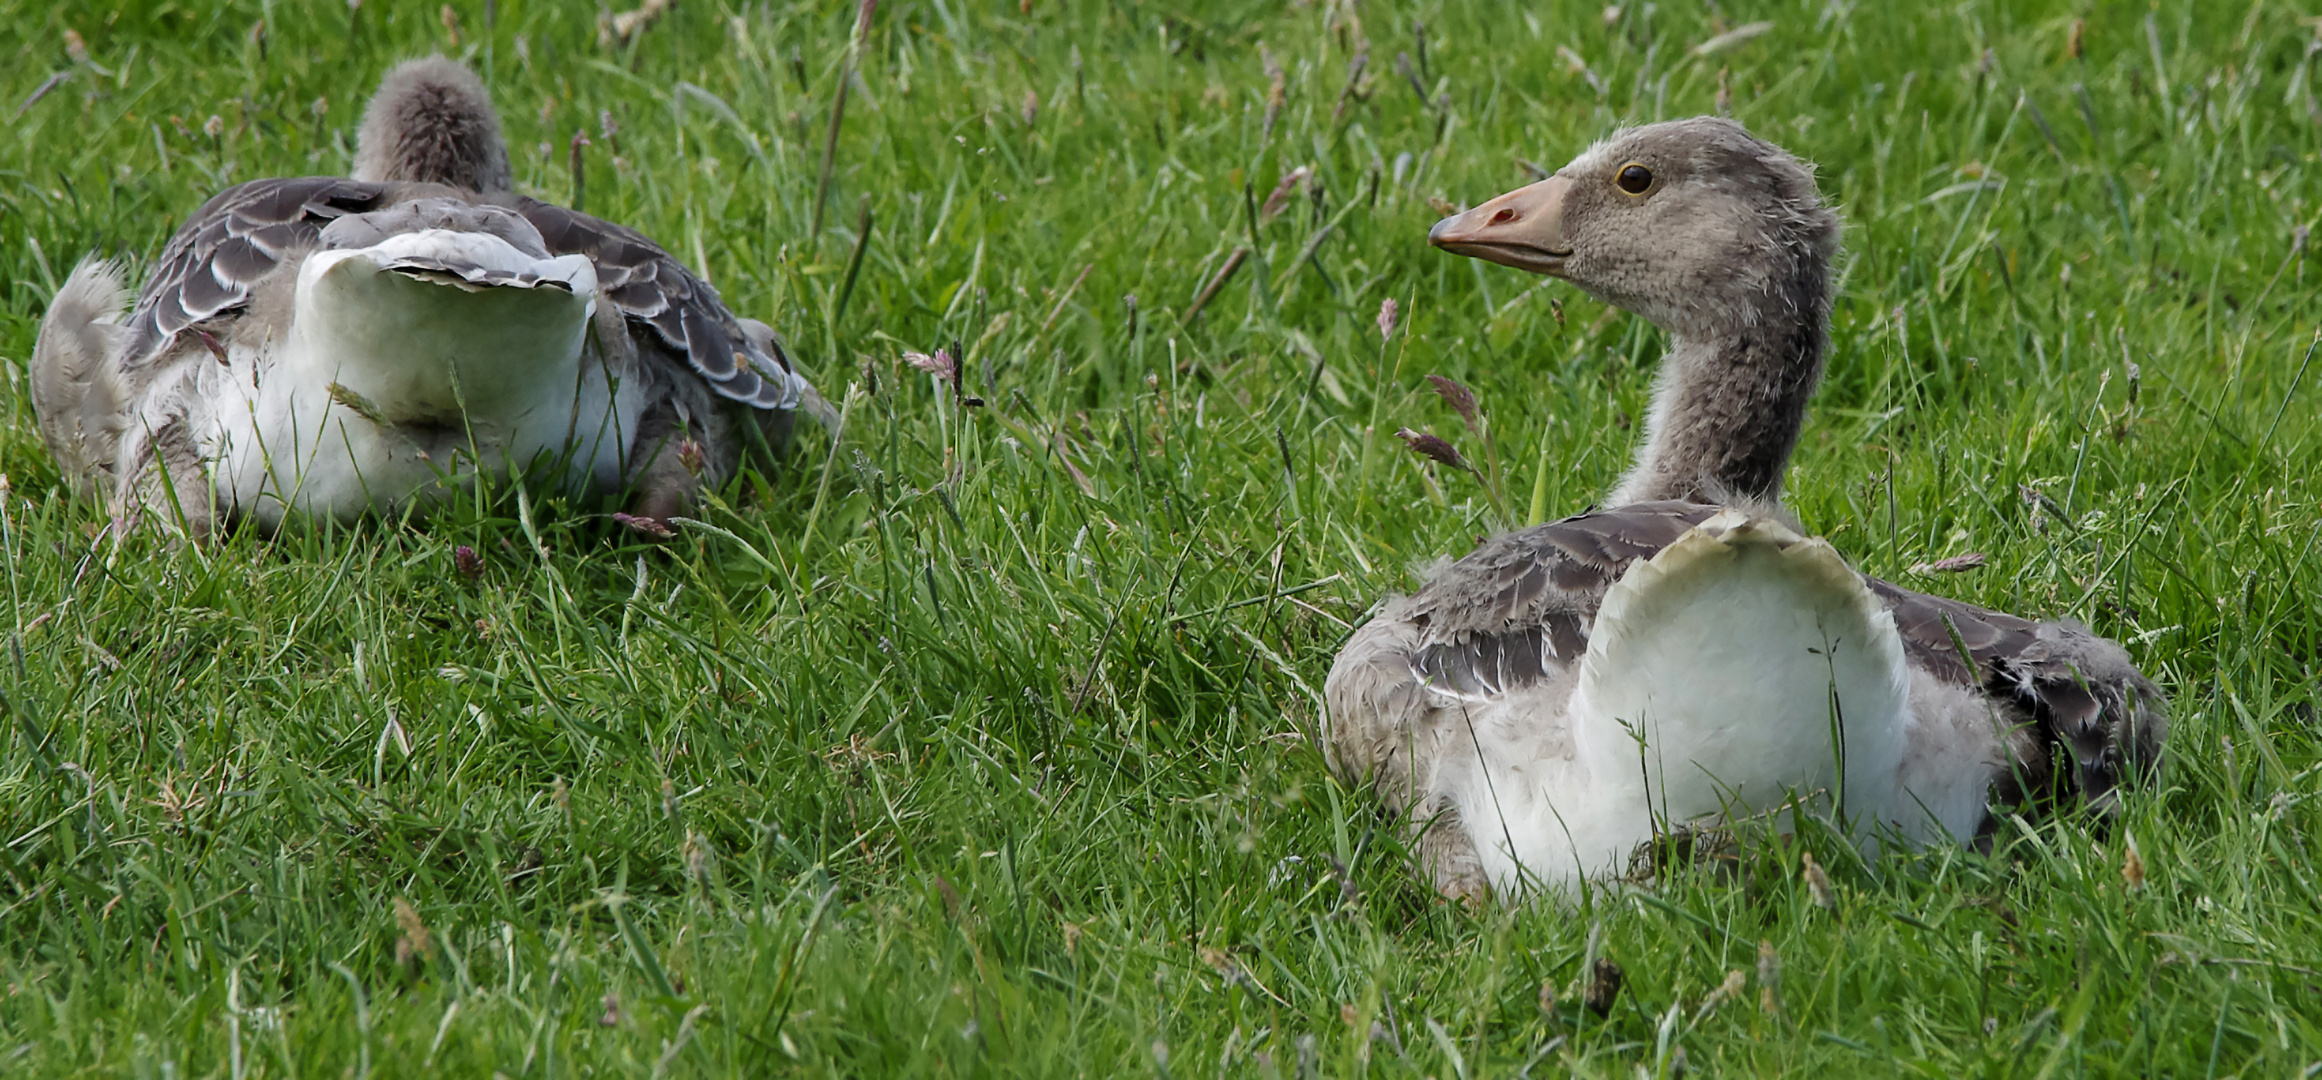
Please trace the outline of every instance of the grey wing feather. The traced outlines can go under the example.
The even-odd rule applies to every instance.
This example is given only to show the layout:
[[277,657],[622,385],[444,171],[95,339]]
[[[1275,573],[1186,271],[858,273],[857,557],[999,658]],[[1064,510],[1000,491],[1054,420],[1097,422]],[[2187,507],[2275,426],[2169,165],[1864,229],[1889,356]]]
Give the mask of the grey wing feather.
[[1586,513],[1490,539],[1431,581],[1414,597],[1438,636],[1504,632],[1527,624],[1551,610],[1582,610],[1590,614],[1606,588],[1637,558],[1649,557],[1719,510],[1715,507],[1683,502],[1654,502]]
[[336,217],[373,210],[392,194],[390,186],[329,177],[259,179],[226,189],[197,209],[164,247],[124,327],[123,366],[132,370],[160,354],[180,331],[235,310],[246,304],[256,283],[279,266],[314,246],[323,228]]
[[[284,263],[323,243],[323,231],[339,218],[374,213],[417,196],[451,192],[432,185],[392,185],[329,177],[259,179],[225,190],[199,208],[165,246],[127,322],[124,361],[131,369],[159,354],[180,331],[244,306],[257,282]],[[478,205],[455,225],[494,232],[529,251],[533,229],[550,254],[586,254],[596,265],[604,292],[631,322],[648,325],[662,345],[680,354],[723,396],[762,409],[796,409],[805,385],[778,340],[768,335],[771,348],[751,342],[711,288],[637,231],[535,200],[518,197],[510,208],[531,226],[520,234],[491,219],[503,211]],[[365,225],[372,233],[393,231],[404,222],[382,218]]]
[[[2075,791],[2092,806],[2109,807],[2122,780],[2156,770],[2168,724],[2165,695],[2134,666],[2121,646],[2074,622],[2037,622],[1907,590],[1879,579],[1866,577],[1866,583],[1892,613],[1910,664],[1955,685],[1977,687],[2025,724],[2039,752],[2016,762],[2017,769],[2001,782],[2000,802]],[[2068,755],[2070,770],[2059,773],[2051,759],[2055,749]]]
[[224,190],[197,209],[167,243],[133,306],[122,317],[127,295],[118,266],[84,261],[56,296],[44,321],[33,364],[34,399],[45,439],[82,495],[110,498],[131,413],[155,377],[154,363],[168,352],[180,332],[241,309],[259,280],[312,246],[325,221],[375,205],[388,189],[334,177],[257,180]]
[[1412,618],[1424,632],[1424,641],[1413,662],[1417,671],[1454,693],[1490,695],[1535,682],[1575,663],[1586,648],[1587,630],[1606,589],[1637,559],[1649,557],[1716,512],[1715,506],[1662,501],[1592,512],[1489,539],[1436,577],[1411,598]]
[[646,325],[664,348],[685,355],[693,370],[725,398],[761,409],[798,409],[806,385],[776,338],[768,348],[752,341],[712,288],[640,232],[556,205],[520,197],[513,207],[537,228],[553,254],[587,254],[596,265],[602,291],[630,322]]
[[1589,630],[1606,589],[1638,558],[1649,557],[1715,512],[1718,507],[1663,501],[1592,512],[1485,540],[1411,596],[1392,599],[1348,641],[1325,684],[1331,722],[1328,751],[1343,775],[1374,778],[1391,808],[1401,809],[1427,787],[1445,733],[1429,723],[1437,698],[1487,698],[1551,679],[1575,665],[1586,652]]

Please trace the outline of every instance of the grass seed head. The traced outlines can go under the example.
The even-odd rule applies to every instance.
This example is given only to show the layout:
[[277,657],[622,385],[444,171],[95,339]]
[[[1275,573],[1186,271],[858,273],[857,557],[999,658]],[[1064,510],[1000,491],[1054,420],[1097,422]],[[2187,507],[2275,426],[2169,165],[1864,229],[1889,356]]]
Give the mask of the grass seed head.
[[1210,946],[1202,946],[1197,951],[1200,959],[1217,973],[1226,987],[1239,986],[1245,976],[1238,962],[1226,951]]
[[1781,960],[1769,938],[1760,942],[1758,951],[1757,974],[1760,991],[1760,1006],[1763,1013],[1770,1015],[1779,1013],[1779,991],[1781,975]]
[[571,137],[568,152],[568,171],[570,179],[570,194],[569,201],[571,208],[577,212],[583,211],[585,207],[586,174],[585,149],[592,144],[584,131],[576,129]]
[[697,883],[704,885],[709,884],[713,855],[707,838],[697,831],[688,829],[681,847],[681,853],[688,877]]
[[1384,341],[1392,338],[1397,325],[1399,303],[1394,298],[1389,297],[1382,300],[1377,317],[1377,325]]
[[1480,435],[1480,414],[1473,391],[1458,381],[1438,374],[1431,374],[1425,377],[1436,392],[1461,418],[1471,433]]
[[1739,969],[1731,969],[1727,974],[1723,981],[1706,996],[1699,1007],[1696,1019],[1704,1018],[1718,1006],[1726,1001],[1739,997],[1745,989],[1747,980],[1745,973]]
[[1283,175],[1262,205],[1260,211],[1260,224],[1270,221],[1285,209],[1291,196],[1313,175],[1311,167],[1301,165]]
[[647,26],[673,5],[674,0],[646,0],[638,8],[617,14],[601,10],[598,21],[598,46],[607,49],[626,45]]
[[1395,434],[1405,442],[1412,451],[1448,467],[1465,471],[1471,470],[1471,466],[1448,441],[1429,433],[1416,432],[1406,427],[1398,429]]
[[1941,573],[1956,573],[1970,571],[1985,565],[1988,557],[1981,552],[1972,552],[1956,556],[1914,564],[1911,568],[1911,572],[1916,575],[1929,575]]
[[1261,42],[1260,56],[1263,69],[1269,79],[1270,87],[1267,100],[1270,109],[1278,109],[1283,102],[1285,95],[1286,76],[1278,60],[1267,46]]
[[395,946],[397,965],[407,965],[415,955],[432,961],[434,954],[431,933],[406,897],[396,896],[392,902],[394,917],[401,932]]
[[948,350],[939,346],[933,354],[907,351],[901,357],[910,366],[936,375],[947,383],[956,386],[958,379],[957,361]]
[[1825,871],[1809,852],[1801,852],[1802,866],[1802,876],[1808,886],[1813,901],[1817,906],[1827,910],[1835,907],[1835,895],[1830,881]]
[[1622,968],[1609,958],[1599,957],[1592,966],[1584,992],[1583,1001],[1588,1008],[1600,1016],[1608,1016],[1616,1002],[1625,977]]
[[2141,892],[2145,887],[2147,878],[2145,865],[2133,836],[2128,838],[2125,848],[2125,854],[2121,872],[2126,887],[2132,892]]
[[676,535],[675,531],[657,519],[620,512],[616,512],[612,517],[615,522],[636,532],[654,539],[667,539]]

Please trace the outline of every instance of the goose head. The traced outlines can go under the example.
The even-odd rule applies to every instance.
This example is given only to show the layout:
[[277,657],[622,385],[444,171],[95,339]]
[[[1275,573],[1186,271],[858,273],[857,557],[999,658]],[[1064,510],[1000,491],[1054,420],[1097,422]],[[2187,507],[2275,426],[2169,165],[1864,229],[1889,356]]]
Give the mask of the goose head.
[[359,133],[352,178],[365,181],[443,184],[487,195],[512,192],[512,175],[497,116],[483,83],[463,65],[439,55],[402,63],[392,70],[369,102]]
[[1697,340],[1722,336],[1770,317],[1820,317],[1826,304],[1828,268],[1839,243],[1839,220],[1819,199],[1811,168],[1727,118],[1701,117],[1625,129],[1595,144],[1547,179],[1510,192],[1435,224],[1429,241],[1444,250],[1566,280],[1599,299],[1643,316],[1678,337]]

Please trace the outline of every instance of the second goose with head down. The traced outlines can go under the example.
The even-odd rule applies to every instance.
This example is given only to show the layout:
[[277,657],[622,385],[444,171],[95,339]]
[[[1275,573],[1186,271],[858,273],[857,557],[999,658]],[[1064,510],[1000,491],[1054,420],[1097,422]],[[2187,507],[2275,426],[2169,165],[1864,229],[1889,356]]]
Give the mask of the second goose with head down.
[[482,84],[464,67],[439,57],[405,63],[390,73],[367,109],[352,176],[254,180],[225,190],[198,209],[164,248],[133,304],[117,264],[84,260],[58,292],[42,325],[31,367],[34,404],[48,443],[77,490],[106,502],[118,521],[150,516],[200,537],[241,518],[272,527],[293,514],[345,518],[441,496],[479,471],[547,471],[563,486],[629,494],[631,520],[652,533],[735,470],[748,448],[780,446],[796,411],[827,412],[766,324],[732,314],[711,287],[639,232],[515,193],[497,118]]
[[1780,507],[1783,474],[1823,368],[1839,218],[1820,203],[1810,168],[1730,121],[1705,117],[1623,130],[1592,147],[1552,177],[1439,222],[1430,240],[1447,250],[1560,278],[1656,324],[1670,336],[1638,460],[1600,510],[1489,539],[1409,596],[1390,599],[1343,647],[1326,684],[1329,756],[1342,775],[1370,780],[1413,825],[1420,858],[1446,895],[1519,894],[1621,869],[1634,848],[1668,827],[1773,809],[1795,796],[1835,795],[1831,808],[1865,839],[1882,832],[1919,843],[1986,836],[1995,806],[2071,795],[2108,808],[2123,777],[2157,764],[2166,703],[2118,645],[2073,622],[2028,620],[1914,592],[1854,572],[1826,541],[1799,536]]

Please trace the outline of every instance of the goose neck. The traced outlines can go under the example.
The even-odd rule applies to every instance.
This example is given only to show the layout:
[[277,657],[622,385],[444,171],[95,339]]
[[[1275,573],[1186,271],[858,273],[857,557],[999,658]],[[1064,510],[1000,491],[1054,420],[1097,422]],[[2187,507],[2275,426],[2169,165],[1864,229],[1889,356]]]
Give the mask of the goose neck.
[[1610,498],[1610,506],[1669,499],[1717,503],[1741,500],[1767,504],[1779,503],[1785,469],[1798,440],[1806,408],[1822,372],[1826,342],[1827,302],[1816,294],[1802,303],[1771,305],[1721,331],[1677,336],[1661,368],[1638,460]]

